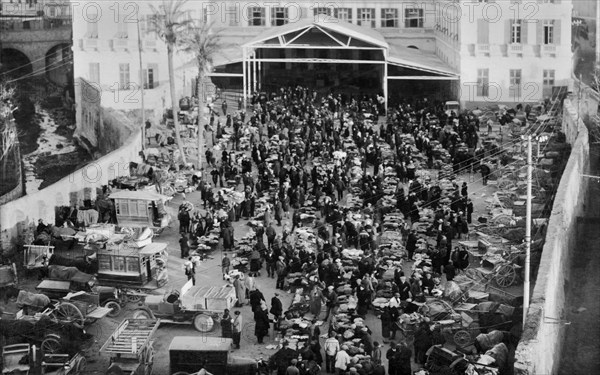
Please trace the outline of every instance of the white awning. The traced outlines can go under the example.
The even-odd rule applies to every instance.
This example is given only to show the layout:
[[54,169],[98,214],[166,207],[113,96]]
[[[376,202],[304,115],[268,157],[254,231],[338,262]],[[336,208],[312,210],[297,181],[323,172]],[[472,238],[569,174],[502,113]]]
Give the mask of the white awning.
[[388,63],[392,65],[418,70],[425,72],[438,74],[447,76],[458,77],[459,73],[443,61],[434,53],[406,47],[396,44],[390,44],[390,47],[388,57]]

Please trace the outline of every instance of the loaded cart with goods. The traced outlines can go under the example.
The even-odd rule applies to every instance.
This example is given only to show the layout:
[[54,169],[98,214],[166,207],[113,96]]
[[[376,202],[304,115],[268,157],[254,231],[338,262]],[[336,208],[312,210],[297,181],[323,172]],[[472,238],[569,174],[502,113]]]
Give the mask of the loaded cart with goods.
[[212,331],[215,325],[215,320],[218,321],[219,315],[224,309],[229,309],[233,308],[236,302],[235,290],[231,285],[227,285],[219,287],[199,286],[193,286],[191,279],[182,287],[181,292],[174,290],[167,292],[164,296],[152,295],[146,296],[144,303],[139,306],[133,313],[133,318],[152,319],[161,318],[161,323],[180,324],[193,324],[194,328],[201,332],[208,332]]
[[100,283],[104,285],[113,286],[118,286],[131,302],[138,302],[143,291],[149,291],[162,287],[168,282],[167,265],[168,254],[166,243],[155,242],[146,245],[140,248],[132,247],[122,243],[122,246],[114,246],[106,249],[102,249],[97,252],[98,266],[98,271],[97,276]]
[[101,348],[100,352],[110,355],[110,364],[105,373],[107,375],[151,375],[154,362],[153,336],[160,324],[160,320],[150,319],[125,319],[117,328]]

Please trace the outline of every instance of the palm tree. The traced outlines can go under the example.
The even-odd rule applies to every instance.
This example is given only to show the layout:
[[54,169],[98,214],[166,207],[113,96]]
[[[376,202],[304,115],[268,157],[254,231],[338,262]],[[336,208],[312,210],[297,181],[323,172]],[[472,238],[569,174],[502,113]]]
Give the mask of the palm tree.
[[202,113],[202,104],[204,95],[202,81],[204,77],[212,68],[214,58],[219,49],[219,45],[220,39],[218,35],[210,32],[211,27],[204,22],[189,28],[185,36],[181,41],[183,47],[183,51],[194,55],[198,69],[197,86],[197,93],[199,110],[197,119],[198,133],[198,143],[197,148],[199,169],[202,165],[203,147],[205,143],[201,126],[200,121]]
[[183,9],[189,0],[162,0],[162,4],[156,9],[152,4],[150,7],[154,15],[151,19],[151,23],[158,35],[167,44],[168,64],[170,92],[176,139],[183,163],[187,163],[180,133],[178,117],[179,107],[175,89],[175,77],[173,63],[173,54],[180,38],[194,21],[186,17],[186,13]]

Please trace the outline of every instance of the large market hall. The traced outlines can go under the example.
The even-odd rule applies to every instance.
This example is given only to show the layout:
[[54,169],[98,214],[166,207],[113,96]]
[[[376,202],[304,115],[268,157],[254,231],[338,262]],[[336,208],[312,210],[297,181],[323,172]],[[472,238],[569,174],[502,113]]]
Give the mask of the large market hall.
[[321,16],[270,28],[238,48],[227,49],[216,57],[214,73],[209,74],[217,86],[241,89],[245,97],[250,97],[252,93],[273,89],[282,85],[301,85],[319,90],[338,90],[374,93],[389,99],[393,92],[402,92],[404,97],[413,95],[446,97],[457,96],[459,74],[432,52],[425,52],[412,45],[402,46],[399,40],[392,39],[388,42],[383,35],[374,29],[369,29],[327,16]]

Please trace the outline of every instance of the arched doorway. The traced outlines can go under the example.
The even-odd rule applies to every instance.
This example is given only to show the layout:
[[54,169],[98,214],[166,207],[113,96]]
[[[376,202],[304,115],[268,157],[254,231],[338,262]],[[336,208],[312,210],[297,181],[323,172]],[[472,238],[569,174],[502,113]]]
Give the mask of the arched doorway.
[[8,77],[13,78],[19,78],[32,73],[33,69],[30,59],[22,52],[16,49],[10,48],[6,48],[1,51],[0,56],[1,68],[2,72],[5,72]]
[[47,51],[45,58],[46,76],[53,82],[60,85],[66,85],[72,81],[70,74],[72,74],[72,64],[73,60],[72,55],[71,46],[65,43],[61,43],[54,46]]

